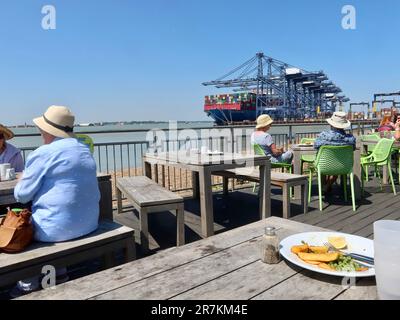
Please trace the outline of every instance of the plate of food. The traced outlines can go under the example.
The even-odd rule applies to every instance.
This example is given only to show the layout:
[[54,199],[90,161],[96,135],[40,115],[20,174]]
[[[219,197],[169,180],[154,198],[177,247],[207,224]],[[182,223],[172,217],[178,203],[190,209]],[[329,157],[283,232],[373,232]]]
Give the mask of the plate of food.
[[347,255],[349,253],[361,255],[373,258],[374,256],[373,241],[365,238],[349,234],[333,232],[309,232],[305,233],[301,233],[290,236],[284,239],[280,243],[280,254],[287,260],[305,269],[330,275],[345,277],[369,277],[375,275],[375,270],[373,265],[353,258]]

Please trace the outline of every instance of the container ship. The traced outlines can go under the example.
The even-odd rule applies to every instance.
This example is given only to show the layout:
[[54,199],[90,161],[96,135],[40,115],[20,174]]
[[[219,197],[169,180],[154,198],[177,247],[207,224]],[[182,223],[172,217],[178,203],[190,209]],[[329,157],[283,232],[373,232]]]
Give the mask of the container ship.
[[291,121],[322,118],[331,115],[339,105],[340,109],[349,99],[341,94],[342,90],[331,81],[323,71],[310,72],[267,56],[259,51],[255,56],[236,68],[216,80],[202,83],[206,86],[213,86],[218,89],[230,89],[234,92],[205,96],[204,111],[219,125],[230,124],[240,122],[254,122],[259,114],[267,113],[276,120]]

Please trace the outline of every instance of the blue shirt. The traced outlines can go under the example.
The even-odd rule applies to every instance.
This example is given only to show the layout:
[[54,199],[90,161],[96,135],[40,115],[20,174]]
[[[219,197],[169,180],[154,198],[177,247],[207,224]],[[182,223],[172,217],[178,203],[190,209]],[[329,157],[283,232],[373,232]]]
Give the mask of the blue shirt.
[[318,135],[314,144],[314,148],[317,149],[324,145],[332,145],[336,146],[351,145],[355,148],[356,142],[356,140],[354,136],[350,134],[346,134],[344,130],[335,128],[330,128],[332,129],[328,130],[322,132]]
[[273,157],[273,152],[272,154],[271,146],[274,142],[272,136],[268,133],[261,131],[254,131],[251,136],[251,144],[258,144],[264,151],[265,155]]
[[46,242],[54,242],[70,240],[87,234],[97,229],[99,213],[99,202],[100,196],[96,174],[96,164],[88,148],[73,138],[55,139],[51,144],[43,145],[30,154],[27,160],[23,176],[15,188],[14,193],[16,200],[22,203],[32,202],[32,217],[35,233],[35,240]]

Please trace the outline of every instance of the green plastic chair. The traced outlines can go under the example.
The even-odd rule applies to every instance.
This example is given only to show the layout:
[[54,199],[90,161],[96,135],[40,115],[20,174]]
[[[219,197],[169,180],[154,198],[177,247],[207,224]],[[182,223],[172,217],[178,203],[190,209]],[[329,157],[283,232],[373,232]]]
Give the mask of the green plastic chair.
[[[372,133],[374,134],[362,135],[361,137],[361,141],[369,140],[370,141],[379,141],[381,138],[379,133]],[[361,157],[363,157],[371,154],[373,151],[376,145],[368,145],[367,148],[367,154],[361,154]],[[368,165],[366,165],[365,170],[366,177],[366,181],[368,181],[369,177],[369,170]],[[375,165],[374,176],[375,178],[376,176],[377,168]]]
[[354,191],[354,184],[353,163],[354,159],[353,146],[320,146],[314,165],[310,167],[309,180],[309,203],[311,200],[311,191],[313,172],[317,172],[318,182],[319,206],[320,211],[322,211],[322,186],[321,175],[330,175],[341,176],[343,184],[345,201],[347,201],[347,176],[350,175],[350,181],[353,211],[356,211]]
[[[282,172],[286,168],[290,174],[291,172],[292,174],[293,168],[292,164],[284,163],[272,163],[271,161],[271,168],[282,168]],[[264,149],[258,144],[253,144],[253,149],[255,154],[258,155],[265,155]],[[292,197],[293,193],[293,191],[291,187],[290,189],[290,197]],[[253,187],[253,191],[254,193],[255,189],[256,184],[254,184]]]
[[[271,161],[271,168],[282,168],[282,170],[283,172],[285,168],[290,172],[288,173],[292,173],[292,168],[293,168],[292,164],[277,162],[279,163],[272,163]],[[254,153],[258,155],[265,155],[265,153],[263,149],[260,145],[256,144],[253,144]]]
[[[373,165],[377,168],[376,172],[380,182],[381,190],[383,189],[382,184],[379,167],[388,166],[389,175],[392,186],[393,193],[396,195],[396,191],[393,179],[392,171],[391,166],[391,159],[392,147],[395,140],[383,138],[379,140],[371,154],[367,156],[361,157],[361,164],[363,171],[366,171],[369,165]],[[364,191],[364,179],[360,179],[362,180],[362,191]],[[367,173],[365,176],[367,177]]]
[[[301,162],[301,174],[303,174],[303,165],[304,163],[308,163],[310,164],[314,163],[315,159],[316,159],[316,155],[302,155],[300,160]],[[312,144],[314,143],[316,139],[314,138],[302,138],[300,142],[301,144],[312,143]]]
[[94,143],[91,137],[85,134],[75,134],[75,135],[79,142],[80,142],[88,146],[92,155],[94,152]]

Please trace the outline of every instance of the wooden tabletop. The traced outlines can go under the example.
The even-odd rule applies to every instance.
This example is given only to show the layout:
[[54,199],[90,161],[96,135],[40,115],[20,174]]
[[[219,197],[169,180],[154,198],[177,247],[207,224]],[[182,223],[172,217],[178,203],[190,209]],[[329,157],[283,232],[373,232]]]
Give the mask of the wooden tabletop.
[[232,299],[377,299],[375,278],[362,278],[350,289],[342,284],[342,277],[334,277],[302,269],[285,261],[271,266],[260,261],[260,241],[266,224],[280,228],[277,232],[281,239],[300,232],[323,231],[324,229],[276,217],[272,217],[265,220],[243,226],[181,247],[168,249],[146,258],[141,259],[60,285],[51,290],[45,290],[25,296],[24,299],[204,299],[209,300]]
[[257,161],[268,160],[270,156],[265,156],[252,154],[230,153],[213,154],[203,153],[194,154],[192,153],[187,153],[184,151],[180,151],[176,152],[147,153],[145,153],[145,161],[164,162],[175,162],[201,166],[206,166],[215,164],[228,163],[244,163],[257,160]]

